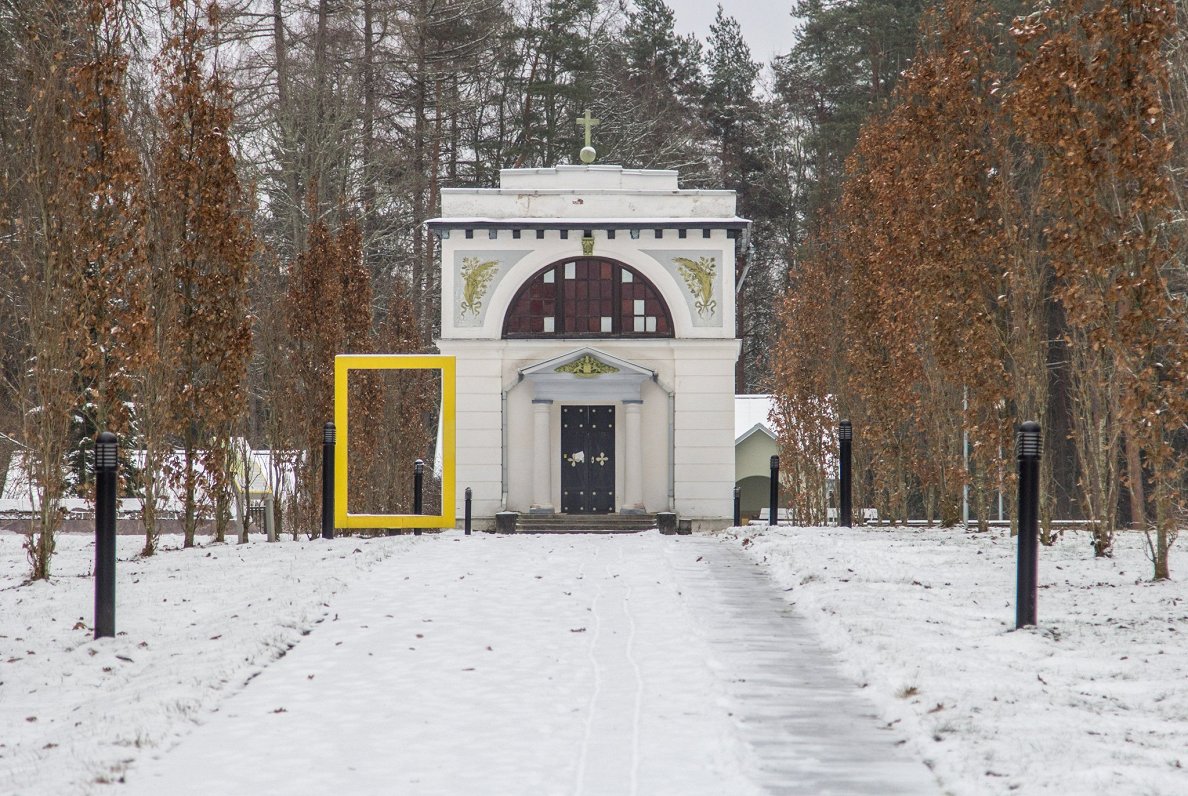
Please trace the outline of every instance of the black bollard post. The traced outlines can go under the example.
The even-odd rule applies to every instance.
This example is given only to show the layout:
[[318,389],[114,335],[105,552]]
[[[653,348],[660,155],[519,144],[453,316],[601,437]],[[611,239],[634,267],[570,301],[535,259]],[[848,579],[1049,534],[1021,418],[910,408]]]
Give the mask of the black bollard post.
[[[418,458],[415,462],[414,467],[414,502],[413,513],[417,515],[422,514],[422,502],[423,476],[424,464],[423,460]],[[422,535],[422,529],[418,527],[414,529],[414,535]]]
[[110,432],[101,432],[96,439],[95,456],[96,496],[95,513],[96,540],[94,638],[115,637],[116,514],[116,491],[118,476],[118,444],[116,435]]
[[336,428],[334,422],[326,422],[324,426],[323,447],[322,519],[322,539],[334,539],[334,495]]
[[465,535],[471,535],[472,523],[472,488],[466,487],[464,495],[464,529]]
[[852,456],[852,426],[850,420],[842,420],[839,424],[839,490],[840,494],[839,511],[839,527],[852,527],[852,482],[851,478]]
[[1037,624],[1039,465],[1042,447],[1040,425],[1032,420],[1021,424],[1017,437],[1018,481],[1018,521],[1017,596],[1016,628]]
[[773,455],[770,459],[770,509],[769,526],[777,526],[779,522],[778,509],[779,477],[779,455]]
[[736,486],[733,491],[733,524],[735,528],[741,526],[741,488]]

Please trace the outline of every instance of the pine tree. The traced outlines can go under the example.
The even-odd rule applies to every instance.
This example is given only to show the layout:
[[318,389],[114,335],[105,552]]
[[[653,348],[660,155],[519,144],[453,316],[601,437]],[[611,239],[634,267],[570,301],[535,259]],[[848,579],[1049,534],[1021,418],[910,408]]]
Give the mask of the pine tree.
[[883,106],[915,49],[919,17],[925,4],[919,0],[799,0],[793,7],[793,16],[805,20],[797,41],[788,54],[775,63],[777,93],[807,120],[812,130],[809,143],[813,165],[814,183],[808,210],[809,216],[828,206],[838,193],[845,162],[866,117]]
[[573,160],[581,146],[580,131],[572,122],[590,103],[594,81],[595,51],[607,43],[597,25],[601,11],[597,0],[542,0],[532,6],[531,15],[520,33],[528,43],[531,61],[523,86],[524,93],[519,124],[520,139],[515,166],[550,166]]
[[681,36],[675,33],[673,11],[661,0],[640,0],[628,13],[623,31],[597,50],[597,66],[590,109],[602,122],[595,132],[599,159],[629,167],[679,169],[684,185],[710,185],[714,179],[708,162],[707,133],[699,110],[703,90],[701,45],[693,35]]
[[768,161],[761,149],[761,105],[755,97],[760,66],[751,60],[750,50],[735,19],[726,15],[719,4],[714,22],[710,27],[706,60],[707,72],[701,105],[716,163],[715,186],[737,191],[739,214],[756,220],[756,231],[761,239],[755,250],[743,252],[737,260],[736,281],[742,281],[743,287],[736,299],[736,334],[743,341],[736,376],[736,391],[746,392],[759,386],[756,382],[770,372],[767,354],[773,329],[770,317],[774,311],[771,274],[783,259],[784,251],[767,247],[761,237],[765,222],[764,211],[770,207],[761,196]]
[[720,176],[728,187],[736,188],[745,182],[745,176],[742,172],[749,134],[753,131],[757,105],[754,95],[760,65],[752,61],[749,47],[742,35],[740,26],[734,18],[727,16],[719,4],[714,23],[711,24],[706,62],[707,68],[706,86],[702,101],[705,115],[712,135],[717,139],[721,171]]

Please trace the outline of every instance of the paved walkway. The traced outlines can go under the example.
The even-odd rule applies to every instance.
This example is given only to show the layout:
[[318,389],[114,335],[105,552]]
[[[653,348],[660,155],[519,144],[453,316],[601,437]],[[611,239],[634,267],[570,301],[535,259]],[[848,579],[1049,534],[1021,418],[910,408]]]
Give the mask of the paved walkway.
[[935,780],[921,763],[907,758],[854,685],[845,681],[765,574],[728,543],[709,537],[662,537],[653,532],[638,535],[524,537],[428,535],[412,555],[384,562],[330,603],[330,617],[286,656],[272,665],[173,749],[128,771],[126,794],[570,794],[582,796],[633,794],[937,794]]

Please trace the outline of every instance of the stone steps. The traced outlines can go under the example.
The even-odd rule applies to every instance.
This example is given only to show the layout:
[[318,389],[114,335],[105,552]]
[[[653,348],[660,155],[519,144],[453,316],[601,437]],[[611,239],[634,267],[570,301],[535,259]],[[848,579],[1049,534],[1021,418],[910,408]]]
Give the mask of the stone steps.
[[613,514],[591,515],[540,515],[520,514],[517,519],[516,528],[517,533],[636,533],[656,528],[656,517],[651,514],[637,514],[633,515]]

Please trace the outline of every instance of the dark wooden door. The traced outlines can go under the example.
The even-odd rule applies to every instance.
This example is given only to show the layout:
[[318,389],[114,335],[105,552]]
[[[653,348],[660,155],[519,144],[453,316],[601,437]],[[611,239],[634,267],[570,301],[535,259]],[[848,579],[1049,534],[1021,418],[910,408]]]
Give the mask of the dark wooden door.
[[561,512],[568,514],[591,513],[614,513],[615,507],[614,406],[561,406],[561,491]]

